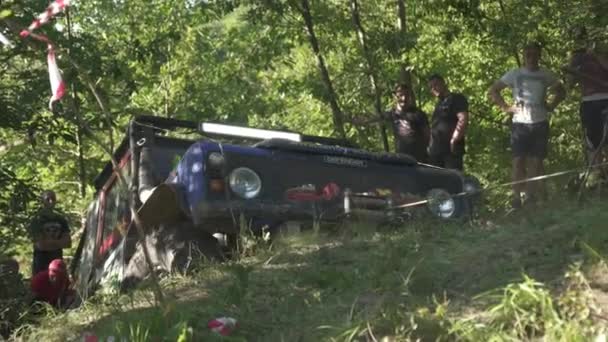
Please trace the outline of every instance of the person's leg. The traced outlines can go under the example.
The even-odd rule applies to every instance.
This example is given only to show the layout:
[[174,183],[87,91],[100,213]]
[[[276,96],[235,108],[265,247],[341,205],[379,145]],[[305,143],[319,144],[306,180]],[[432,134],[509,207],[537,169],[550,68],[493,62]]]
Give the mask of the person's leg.
[[[528,153],[528,125],[519,123],[513,123],[511,127],[511,137],[512,161],[512,181],[517,182],[522,181],[526,175],[526,157]],[[513,208],[517,208],[521,207],[521,193],[525,188],[525,183],[517,183],[512,185],[512,189],[513,193],[511,201],[511,205]]]
[[422,147],[417,148],[417,151],[414,157],[416,158],[418,162],[424,163],[428,163],[429,161],[429,159],[427,151],[425,147],[424,146]]
[[603,124],[600,112],[597,112],[597,101],[585,101],[581,103],[580,110],[581,123],[583,128],[588,163],[597,163],[596,153],[602,139],[603,133]]
[[430,155],[428,160],[430,165],[433,165],[439,167],[446,167],[445,164],[444,156],[436,155]]
[[[543,181],[532,181],[527,183],[527,187],[526,191],[527,195],[527,201],[534,203],[541,196],[544,191],[544,185]],[[531,157],[527,159],[528,172],[527,175],[528,178],[533,178],[542,175],[544,170],[543,159],[536,157]]]
[[402,154],[406,154],[410,156],[415,158],[419,162],[424,163],[428,163],[428,158],[427,154],[426,147],[415,143],[407,142],[401,140],[397,140],[395,145],[395,149],[396,153]]
[[444,161],[444,166],[445,168],[463,171],[463,155],[461,154],[456,154],[452,153],[450,154],[445,156]]
[[[525,179],[526,173],[526,158],[522,157],[514,156],[512,159],[512,182],[518,182]],[[521,194],[525,187],[525,183],[516,183],[512,185],[513,195],[511,202],[511,206],[514,208],[518,208],[521,207]]]
[[[538,194],[538,198],[544,200],[542,201],[546,201],[548,198],[546,182],[543,180],[539,181]],[[545,175],[546,173],[544,165],[544,158],[540,160],[540,163],[538,171],[538,175]]]
[[[593,165],[608,163],[608,136],[608,127],[606,126],[608,113],[608,100],[597,100],[595,101],[583,101],[580,105],[580,117],[583,130],[583,138],[585,150],[586,161],[588,165]],[[608,179],[608,167],[602,166],[598,168],[596,167],[589,170],[592,173],[598,173],[600,177],[604,180]]]
[[[528,172],[526,177],[532,178],[544,175],[545,171],[544,166],[544,159],[546,158],[548,151],[549,129],[549,122],[542,122],[533,124],[530,131],[531,136],[529,150],[530,155],[527,161]],[[544,181],[540,180],[535,180],[537,181],[528,182],[527,193],[530,202],[534,202],[545,193]]]

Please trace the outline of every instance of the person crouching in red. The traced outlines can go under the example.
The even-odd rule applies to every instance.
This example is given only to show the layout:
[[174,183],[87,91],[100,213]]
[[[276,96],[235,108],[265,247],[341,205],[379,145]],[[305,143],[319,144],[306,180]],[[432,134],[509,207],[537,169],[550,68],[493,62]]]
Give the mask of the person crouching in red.
[[34,300],[39,301],[46,302],[58,308],[65,308],[70,305],[74,298],[74,291],[70,289],[70,283],[65,264],[62,259],[55,259],[50,262],[47,270],[38,273],[31,279],[31,289],[33,293]]

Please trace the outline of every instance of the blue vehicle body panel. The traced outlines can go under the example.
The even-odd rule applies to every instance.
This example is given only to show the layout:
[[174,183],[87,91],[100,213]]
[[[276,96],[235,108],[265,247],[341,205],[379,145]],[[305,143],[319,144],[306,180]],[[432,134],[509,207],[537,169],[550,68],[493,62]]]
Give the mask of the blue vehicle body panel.
[[[185,152],[169,182],[178,184],[188,214],[197,226],[205,222],[205,229],[221,231],[225,226],[234,226],[238,214],[243,213],[249,218],[280,218],[311,217],[323,211],[325,217],[336,217],[340,215],[344,190],[359,194],[389,191],[396,200],[419,200],[433,187],[440,187],[453,194],[462,191],[462,176],[459,172],[419,164],[408,156],[368,152],[356,149],[331,146],[313,146],[288,142],[279,142],[280,147],[264,145],[251,146],[224,144],[205,140],[196,142]],[[222,192],[209,192],[209,179],[220,179],[226,182],[229,171],[238,167],[247,167],[257,172],[262,181],[262,192],[254,199],[246,200],[232,194],[229,188]],[[306,200],[289,198],[288,191],[311,185],[319,195],[328,186],[337,186],[339,195],[330,199]],[[207,164],[209,153],[219,152],[224,156],[223,171],[218,173],[218,168]]]
[[205,162],[208,155],[213,152],[231,152],[246,155],[271,158],[272,152],[268,150],[252,147],[224,144],[207,141],[200,141],[193,144],[185,153],[176,168],[174,178],[169,182],[179,184],[183,190],[187,206],[190,211],[199,203],[205,200],[206,194],[208,193],[207,176],[206,172],[207,168]]

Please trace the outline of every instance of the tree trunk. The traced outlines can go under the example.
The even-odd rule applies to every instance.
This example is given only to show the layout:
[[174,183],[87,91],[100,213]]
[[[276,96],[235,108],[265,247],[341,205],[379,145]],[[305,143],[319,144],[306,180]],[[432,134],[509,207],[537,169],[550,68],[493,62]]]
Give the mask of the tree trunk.
[[[402,41],[407,33],[407,16],[406,18],[407,8],[404,0],[397,0],[397,27],[399,36],[397,40],[397,53],[401,55],[406,52],[406,48]],[[399,77],[399,81],[406,84],[408,86],[412,103],[416,106],[416,94],[414,91],[412,74],[409,68],[408,62],[406,61],[402,63]]]
[[406,27],[407,29],[406,14],[406,9],[405,0],[397,0],[398,10],[398,28],[400,33],[403,34],[407,32]]
[[318,41],[315,34],[313,23],[308,0],[301,0],[301,6],[296,6],[298,10],[304,19],[310,44],[316,57],[317,63],[322,79],[327,91],[327,99],[331,108],[333,116],[333,122],[335,130],[337,131],[341,138],[345,139],[346,137],[344,126],[344,117],[337,100],[337,96],[335,92],[322,54],[319,47]]
[[[374,68],[375,64],[373,60],[372,53],[370,52],[366,43],[366,35],[360,19],[359,8],[357,0],[351,0],[351,10],[353,23],[357,32],[357,36],[362,49],[363,54],[367,64],[367,72],[374,96],[374,108],[377,116],[381,118],[382,114],[381,93],[378,87]],[[385,152],[390,150],[384,120],[380,121],[381,127],[381,134]]]

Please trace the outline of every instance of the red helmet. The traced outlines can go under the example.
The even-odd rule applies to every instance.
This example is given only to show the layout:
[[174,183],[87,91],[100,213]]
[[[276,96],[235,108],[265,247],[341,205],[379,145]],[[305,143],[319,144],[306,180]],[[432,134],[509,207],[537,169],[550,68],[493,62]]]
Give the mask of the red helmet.
[[62,275],[66,274],[66,267],[65,262],[61,259],[53,259],[49,265],[48,269],[50,274],[62,274]]

